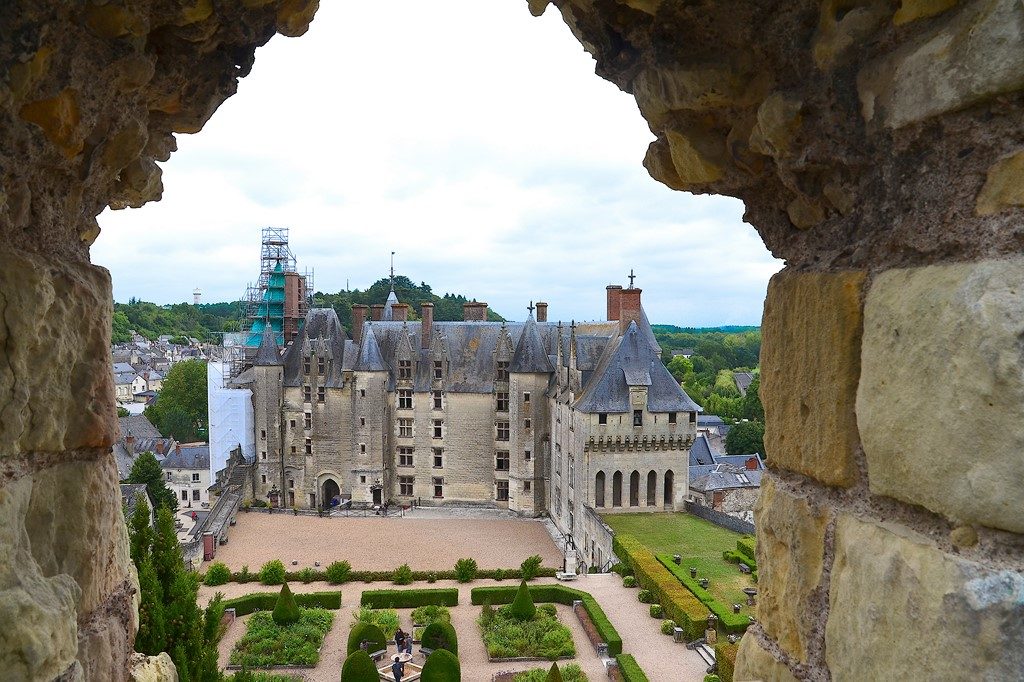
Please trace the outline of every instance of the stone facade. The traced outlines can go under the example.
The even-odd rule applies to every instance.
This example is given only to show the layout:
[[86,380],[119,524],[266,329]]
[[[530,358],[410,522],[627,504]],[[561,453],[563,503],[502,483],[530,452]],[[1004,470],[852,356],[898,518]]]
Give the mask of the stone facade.
[[[350,339],[332,310],[311,310],[297,339],[281,353],[267,334],[250,368],[236,380],[252,390],[258,476],[255,495],[295,508],[321,508],[340,504],[478,504],[504,507],[528,516],[547,514],[576,547],[583,565],[604,564],[611,556],[611,539],[598,522],[583,524],[597,512],[682,509],[687,493],[689,448],[695,436],[697,408],[661,364],[660,352],[639,302],[640,289],[618,289],[636,308],[603,322],[566,325],[529,319],[524,323],[408,321],[406,306],[392,296],[375,320],[357,324]],[[478,315],[476,305],[466,317]]]

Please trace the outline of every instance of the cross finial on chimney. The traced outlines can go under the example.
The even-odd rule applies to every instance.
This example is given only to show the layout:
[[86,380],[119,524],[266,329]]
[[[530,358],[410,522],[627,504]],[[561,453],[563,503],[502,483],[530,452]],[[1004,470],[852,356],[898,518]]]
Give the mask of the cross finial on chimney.
[[531,299],[528,309],[531,318],[533,315],[533,313],[535,309],[535,307],[532,300]]
[[629,289],[633,289],[634,287],[634,283],[635,275],[633,271],[633,269],[632,268],[628,277],[630,281]]

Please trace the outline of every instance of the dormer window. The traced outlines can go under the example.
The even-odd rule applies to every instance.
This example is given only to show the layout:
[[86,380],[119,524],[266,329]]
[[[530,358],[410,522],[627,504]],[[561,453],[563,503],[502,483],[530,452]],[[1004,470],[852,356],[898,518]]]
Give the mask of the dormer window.
[[303,361],[303,373],[307,375],[311,372],[311,364],[309,359],[305,358]]
[[508,382],[509,378],[509,362],[503,361],[498,361],[496,369],[496,381],[501,382]]
[[322,375],[325,373],[326,360],[323,358],[317,358],[317,363],[318,373]]
[[433,363],[433,378],[436,380],[441,380],[443,377],[443,361],[439,360],[435,360]]
[[412,364],[411,360],[399,360],[398,367],[398,378],[404,380],[412,380]]

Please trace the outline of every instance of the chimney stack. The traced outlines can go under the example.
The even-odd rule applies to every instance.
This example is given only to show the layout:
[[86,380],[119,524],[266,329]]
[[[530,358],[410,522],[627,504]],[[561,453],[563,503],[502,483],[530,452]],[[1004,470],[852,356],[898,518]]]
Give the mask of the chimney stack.
[[181,446],[180,443],[176,443],[175,448],[175,453],[180,455],[181,450]]
[[408,315],[409,305],[404,303],[396,303],[392,305],[392,320],[404,322],[408,320]]
[[745,462],[745,470],[758,470],[758,461],[756,457],[749,457]]
[[434,312],[434,304],[430,302],[425,302],[421,304],[421,316],[422,320],[421,325],[421,347],[426,350],[430,347],[432,335],[432,328]]
[[466,302],[463,306],[463,315],[464,321],[486,321],[487,313],[487,302]]
[[357,345],[361,342],[363,327],[367,314],[368,306],[361,304],[354,304],[352,307],[352,336],[353,340]]
[[545,302],[536,302],[536,322],[547,322],[547,314],[548,304]]
[[132,453],[134,448],[135,438],[130,431],[125,438],[126,447],[130,454]]
[[374,304],[370,306],[370,313],[372,321],[381,321],[383,316],[384,304]]
[[619,289],[619,296],[620,308],[618,318],[620,322],[620,333],[625,333],[631,322],[636,322],[639,324],[641,316],[641,296],[642,290],[638,288]]
[[621,285],[609,285],[606,287],[607,301],[607,321],[617,321],[620,317],[620,301],[623,288]]
[[158,439],[155,443],[156,454],[163,455],[164,453],[164,440]]

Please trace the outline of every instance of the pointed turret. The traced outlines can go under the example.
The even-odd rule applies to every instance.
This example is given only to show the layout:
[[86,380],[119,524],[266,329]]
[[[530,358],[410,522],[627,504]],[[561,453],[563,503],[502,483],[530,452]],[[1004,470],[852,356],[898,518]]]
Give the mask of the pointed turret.
[[268,324],[264,329],[261,341],[254,359],[254,366],[277,366],[283,364],[272,328]]
[[354,368],[355,371],[374,372],[386,370],[380,349],[372,329],[372,323],[365,323],[363,335],[360,347],[359,357]]

